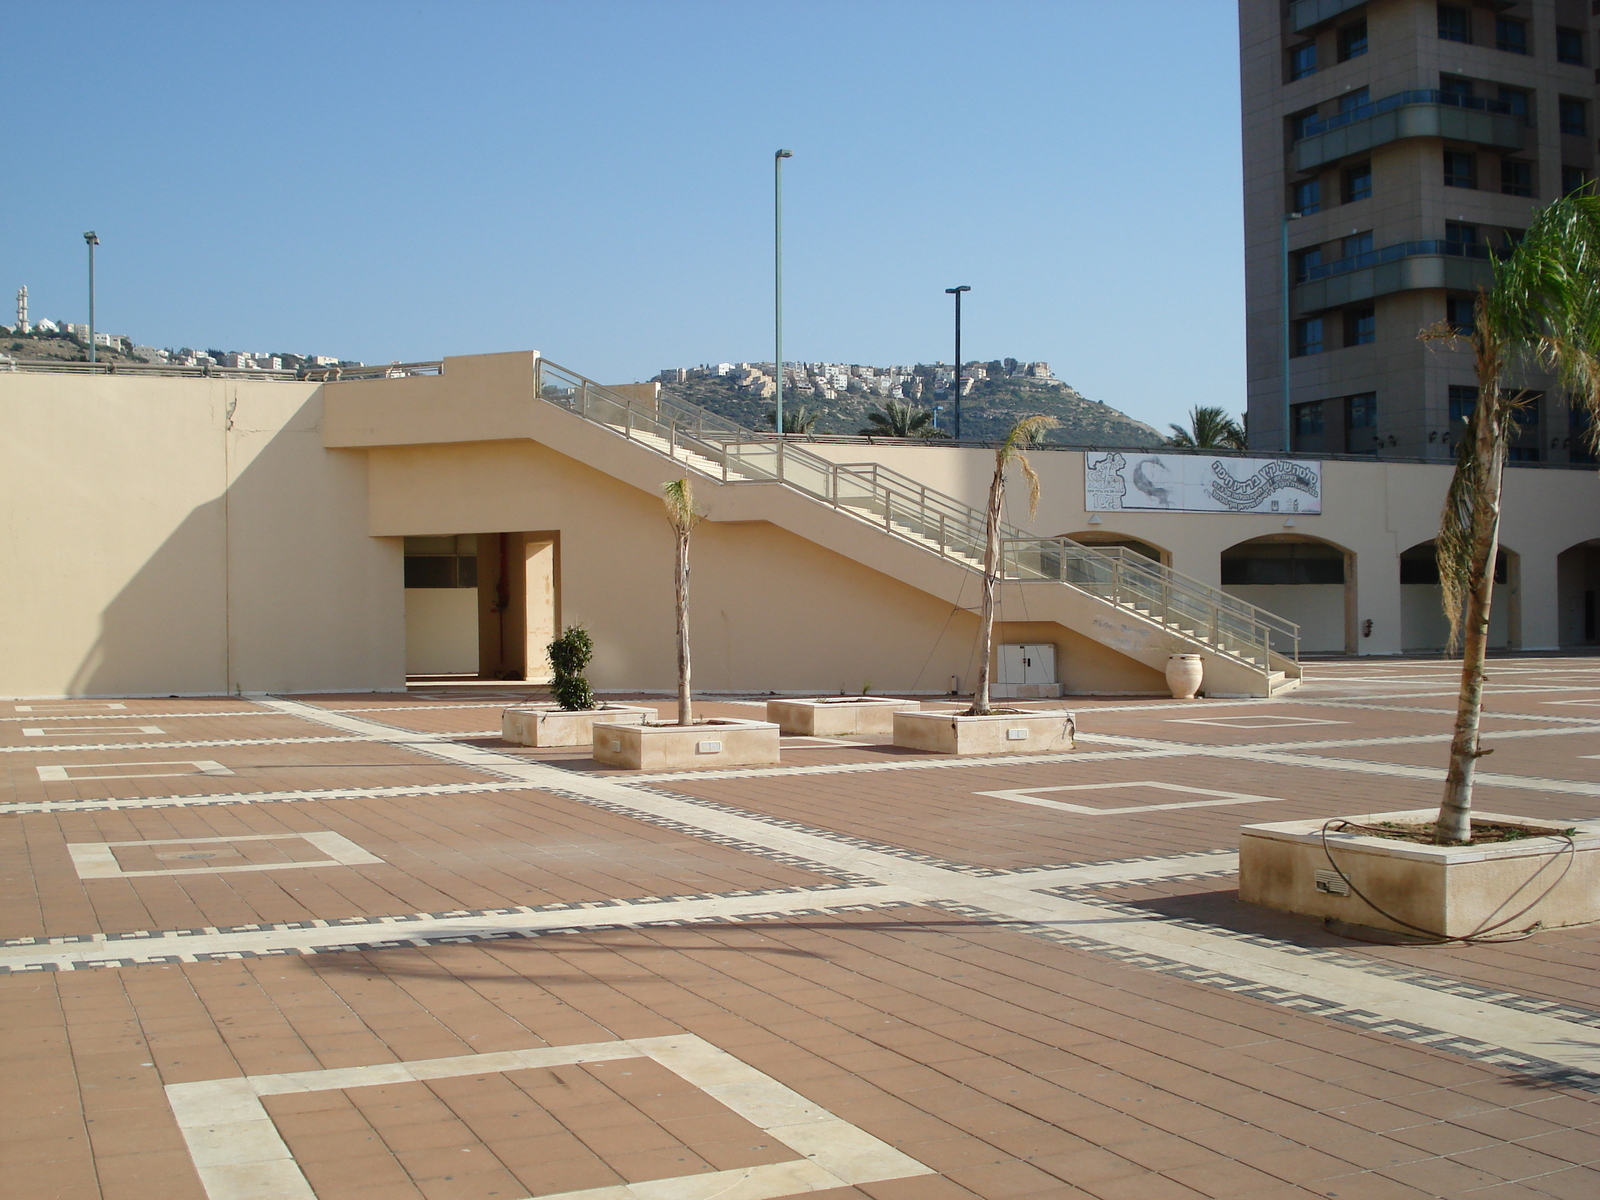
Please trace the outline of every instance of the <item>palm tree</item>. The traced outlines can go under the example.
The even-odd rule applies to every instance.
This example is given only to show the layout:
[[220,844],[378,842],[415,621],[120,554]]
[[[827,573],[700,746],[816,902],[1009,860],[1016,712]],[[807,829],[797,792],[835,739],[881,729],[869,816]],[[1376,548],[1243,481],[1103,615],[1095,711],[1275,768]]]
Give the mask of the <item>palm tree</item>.
[[1190,428],[1186,429],[1175,423],[1170,424],[1173,434],[1169,441],[1173,447],[1242,450],[1248,449],[1244,428],[1220,406],[1198,406],[1189,411]]
[[[785,408],[783,433],[809,434],[819,419],[820,413],[809,409],[804,404]],[[769,412],[766,417],[768,423],[776,426],[776,410]]]
[[665,483],[663,490],[668,519],[676,539],[675,582],[678,676],[678,724],[682,726],[692,725],[690,681],[691,671],[688,613],[689,566],[688,555],[691,532],[705,514],[696,509],[690,480],[686,477]]
[[[1497,555],[1502,473],[1507,443],[1514,435],[1517,414],[1535,394],[1511,383],[1511,375],[1539,363],[1556,369],[1578,403],[1600,415],[1600,202],[1591,189],[1556,200],[1537,214],[1523,239],[1493,266],[1493,287],[1479,290],[1469,340],[1473,349],[1479,396],[1457,450],[1457,463],[1447,495],[1436,549],[1452,651],[1460,646],[1464,660],[1444,795],[1435,827],[1436,844],[1470,842],[1473,778],[1477,759],[1490,752],[1480,748],[1480,721],[1495,560]],[[1443,321],[1422,331],[1423,340],[1449,341],[1464,335]]]
[[933,412],[916,409],[908,402],[889,399],[883,406],[883,411],[868,413],[867,418],[871,425],[859,431],[862,436],[881,436],[903,438],[921,438],[944,436],[943,432],[932,428]]
[[1000,530],[1004,500],[1006,468],[1014,462],[1019,466],[1029,486],[1029,515],[1031,521],[1036,513],[1040,490],[1039,480],[1022,449],[1041,442],[1043,434],[1060,424],[1054,417],[1036,415],[1023,418],[1014,424],[995,453],[995,470],[989,490],[979,636],[977,649],[980,665],[978,681],[969,715],[986,715],[990,713],[990,677],[996,588],[1002,568]]

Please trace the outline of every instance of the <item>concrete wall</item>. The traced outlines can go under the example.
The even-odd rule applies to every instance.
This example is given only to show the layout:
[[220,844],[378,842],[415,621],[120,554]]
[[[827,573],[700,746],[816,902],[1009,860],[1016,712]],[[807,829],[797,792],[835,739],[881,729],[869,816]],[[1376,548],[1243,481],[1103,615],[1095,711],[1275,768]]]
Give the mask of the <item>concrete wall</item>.
[[0,664],[0,695],[23,697],[395,688],[403,686],[402,544],[367,535],[364,454],[323,449],[321,390],[311,384],[113,376],[83,377],[19,372],[0,375],[0,556],[8,586],[0,590],[0,624],[8,633]]
[[405,669],[407,674],[445,674],[476,675],[479,666],[478,590],[472,588],[407,588],[405,592]]
[[[1435,538],[1452,464],[1323,461],[1323,514],[1295,516],[1293,527],[1282,514],[1149,512],[1089,513],[1084,506],[1084,453],[1043,449],[1029,456],[1042,480],[1042,499],[1036,519],[1029,521],[1025,490],[1018,485],[1007,492],[1007,521],[1045,536],[1088,530],[1137,538],[1170,554],[1170,566],[1182,573],[1220,587],[1220,556],[1225,549],[1252,538],[1291,534],[1319,539],[1353,554],[1355,627],[1373,621],[1371,635],[1357,634],[1358,654],[1396,654],[1419,645],[1403,639],[1398,557],[1403,550]],[[1552,649],[1561,646],[1556,559],[1565,549],[1600,536],[1600,476],[1593,470],[1526,468],[1507,467],[1503,495],[1502,544],[1519,557],[1519,579],[1514,591],[1502,590],[1501,613],[1520,608],[1520,649]],[[840,463],[871,458],[981,508],[993,467],[992,451],[929,446],[817,444],[807,448]],[[1342,645],[1337,628],[1314,640],[1338,650]]]

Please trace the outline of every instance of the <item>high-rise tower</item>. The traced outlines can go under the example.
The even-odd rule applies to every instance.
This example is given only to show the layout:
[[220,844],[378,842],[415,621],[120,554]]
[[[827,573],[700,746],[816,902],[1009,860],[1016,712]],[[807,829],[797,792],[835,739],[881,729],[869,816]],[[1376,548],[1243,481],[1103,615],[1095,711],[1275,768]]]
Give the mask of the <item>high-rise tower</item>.
[[[1438,3],[1422,0],[1240,0],[1250,437],[1253,447],[1275,449],[1287,444],[1300,451],[1448,457],[1477,396],[1470,351],[1419,342],[1418,330],[1440,321],[1469,322],[1475,288],[1489,280],[1491,257],[1520,235],[1536,207],[1594,178],[1596,154],[1596,36],[1600,5],[1589,0],[1539,0]],[[1528,415],[1511,456],[1524,461],[1585,461],[1579,422],[1551,378]]]
[[28,314],[28,288],[24,285],[19,288],[17,295],[17,332],[24,334],[32,332]]

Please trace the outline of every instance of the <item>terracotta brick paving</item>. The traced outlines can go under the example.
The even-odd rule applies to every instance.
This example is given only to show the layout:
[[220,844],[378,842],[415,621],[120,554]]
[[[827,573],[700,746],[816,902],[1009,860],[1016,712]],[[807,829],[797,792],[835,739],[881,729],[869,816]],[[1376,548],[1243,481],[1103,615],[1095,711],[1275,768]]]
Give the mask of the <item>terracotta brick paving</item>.
[[[1434,779],[1334,769],[1344,762],[1442,767],[1441,743],[1306,746],[1447,732],[1454,671],[1440,661],[1314,664],[1311,684],[1279,701],[1236,704],[1074,700],[1085,734],[1147,739],[1155,753],[1089,740],[1069,762],[951,765],[870,745],[784,748],[785,764],[836,771],[698,778],[686,772],[638,791],[639,816],[587,792],[581,754],[509,750],[490,736],[456,742],[498,753],[479,769],[398,744],[405,733],[474,735],[497,725],[501,690],[433,685],[404,696],[310,697],[294,716],[233,699],[126,701],[126,709],[47,710],[99,729],[110,711],[183,740],[282,739],[272,745],[128,751],[121,733],[85,735],[92,751],[9,752],[0,815],[0,931],[14,939],[265,925],[567,904],[593,927],[496,940],[11,973],[0,976],[7,1106],[0,1135],[0,1177],[17,1197],[210,1200],[164,1086],[691,1034],[934,1172],[806,1192],[810,1197],[1161,1200],[1166,1197],[1503,1200],[1600,1195],[1600,1081],[1484,1062],[1398,1030],[1380,1032],[1216,978],[1113,952],[1096,938],[1150,921],[1199,939],[1327,956],[1353,980],[1378,967],[1568,1006],[1574,1042],[1600,1042],[1600,927],[1547,931],[1519,943],[1439,949],[1345,942],[1304,921],[1239,905],[1226,866],[1149,879],[1162,857],[1232,849],[1239,823],[1435,804]],[[646,1056],[294,1091],[265,1097],[265,1112],[317,1200],[502,1200],[804,1162],[782,1139]],[[872,864],[866,849],[987,873],[1133,860],[1093,886],[1064,888],[1104,917],[1051,928],[892,899],[841,909],[831,897]],[[1496,660],[1487,770],[1531,779],[1593,780],[1586,753],[1600,753],[1600,710],[1544,702],[1600,694],[1595,660]],[[68,843],[175,841],[114,851],[123,871],[309,862],[301,832],[339,834],[380,864],[80,880]],[[189,758],[221,763],[235,774],[40,781],[36,768]],[[1481,789],[1480,806],[1576,819],[1600,816],[1600,798],[1537,787]],[[704,815],[749,813],[742,841],[643,815],[650,802],[675,795],[709,803]],[[838,852],[816,865],[763,847],[761,828],[825,831]],[[1102,809],[1205,800],[1206,794],[1128,786],[1151,782],[1273,800],[1115,815]],[[746,917],[688,916],[652,897],[738,897]],[[516,763],[550,764],[574,781],[571,797],[512,782]],[[1028,794],[1096,809],[1082,814],[976,794],[1083,785],[1113,787]],[[1344,721],[1253,729],[1186,722],[1216,715]],[[1554,716],[1586,731],[1496,741],[1492,734],[1544,725],[1516,715]],[[378,721],[371,736],[321,724],[317,710]],[[369,787],[414,793],[317,799],[298,792]],[[759,716],[760,708],[709,698],[706,713]],[[0,746],[35,742],[6,721]],[[268,835],[272,841],[187,844],[180,841]],[[41,799],[83,803],[83,809],[31,810]],[[1288,744],[1293,762],[1249,757]]]

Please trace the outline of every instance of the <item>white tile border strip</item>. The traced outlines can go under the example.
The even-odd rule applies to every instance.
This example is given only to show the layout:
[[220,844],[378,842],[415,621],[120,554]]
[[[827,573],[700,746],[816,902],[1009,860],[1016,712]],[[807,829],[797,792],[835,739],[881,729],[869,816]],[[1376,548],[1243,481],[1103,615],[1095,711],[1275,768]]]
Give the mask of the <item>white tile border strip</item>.
[[[86,763],[36,767],[41,782],[72,782],[142,778],[160,778],[197,775],[214,776],[231,776],[235,772],[219,763],[209,760],[172,760],[152,762]],[[68,775],[69,770],[120,767],[166,766],[190,766],[194,770],[171,772],[145,772],[105,775]]]
[[209,1200],[315,1200],[315,1194],[261,1102],[264,1096],[451,1078],[487,1073],[633,1058],[651,1058],[802,1156],[791,1162],[540,1196],[540,1200],[771,1200],[800,1193],[933,1174],[932,1170],[696,1035],[674,1035],[265,1076],[252,1076],[167,1085],[165,1091]]
[[[85,734],[121,737],[140,735],[166,735],[166,731],[156,725],[139,725],[118,727],[106,726],[51,729],[44,727],[22,727],[21,732],[24,737],[61,737]],[[58,751],[58,746],[49,748]]]
[[[96,843],[68,843],[67,848],[80,879],[141,877],[231,873],[318,867],[380,864],[384,861],[339,834],[327,831],[312,832]],[[173,845],[226,844],[255,841],[292,841],[304,841],[322,851],[327,857],[319,860],[259,864],[231,865],[137,871],[123,871],[117,863],[114,853],[116,848]]]
[[[1088,816],[1109,816],[1266,802],[1280,802],[1286,798],[1215,790],[1151,780],[1102,783],[974,792],[974,794]],[[1209,797],[1203,800],[1106,808],[1099,808],[1039,798],[1041,793],[1112,790],[1142,788]]]

